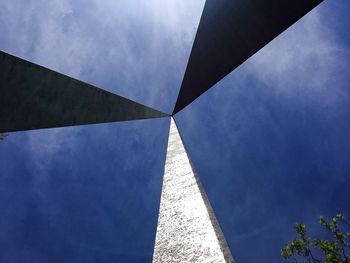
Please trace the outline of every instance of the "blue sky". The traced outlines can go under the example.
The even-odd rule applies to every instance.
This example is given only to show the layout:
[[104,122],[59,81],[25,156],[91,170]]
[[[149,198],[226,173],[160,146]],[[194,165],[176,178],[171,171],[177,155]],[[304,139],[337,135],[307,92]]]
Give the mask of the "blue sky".
[[2,213],[0,225],[1,262],[151,262],[166,151],[169,118],[106,124],[11,133],[0,145],[0,205]]
[[350,19],[347,13],[350,9],[350,1],[334,0],[323,3],[265,47],[196,101],[175,116],[192,159],[237,262],[279,262],[279,251],[283,244],[292,239],[294,233],[292,227],[295,222],[302,221],[310,225],[312,233],[317,233],[317,223],[319,215],[331,216],[338,212],[350,214],[349,202],[350,198],[350,73]]
[[[279,262],[279,248],[293,236],[292,225],[299,220],[310,224],[312,233],[317,233],[317,219],[320,214],[330,216],[339,211],[349,215],[350,185],[350,36],[349,0],[327,0],[273,41],[176,116],[177,122],[193,162],[237,262]],[[5,262],[97,262],[151,262],[169,124],[169,119],[160,119],[11,133],[0,145],[0,205],[3,214],[0,218],[0,243],[5,252],[0,254],[0,261]],[[34,1],[4,0],[0,5],[0,49],[169,113],[174,105],[203,7],[204,1],[153,0],[105,1]]]
[[0,49],[7,52],[108,90],[166,112],[172,111],[182,79],[204,4],[204,0],[179,1],[175,0],[107,0],[102,2],[98,0],[82,1],[65,0],[39,1],[6,0],[1,2],[0,17],[0,33],[1,37]]
[[[170,119],[160,119],[11,133],[0,145],[0,205],[2,212],[0,223],[1,262],[151,262],[153,250]],[[167,112],[172,110],[183,75],[203,6],[204,1],[185,1],[165,0],[87,1],[64,0],[50,1],[5,1],[0,2],[0,49],[7,52],[145,104]]]

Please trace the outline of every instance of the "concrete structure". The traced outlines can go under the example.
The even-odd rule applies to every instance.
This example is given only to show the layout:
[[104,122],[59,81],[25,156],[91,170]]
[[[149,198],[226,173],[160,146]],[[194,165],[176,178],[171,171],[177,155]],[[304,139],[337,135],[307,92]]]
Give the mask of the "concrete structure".
[[164,117],[168,115],[130,100],[61,74],[0,51],[0,132],[4,132],[66,126],[130,120]]
[[167,153],[163,183],[155,247],[153,261],[154,263],[169,262],[234,262],[228,246],[205,193],[201,185],[189,158],[175,123],[173,119],[171,119]]
[[[114,94],[5,53],[0,51],[0,133],[5,132],[88,124],[165,117],[169,115]],[[173,114],[180,111],[224,77],[322,1],[318,0],[243,0],[239,1],[227,0],[207,0],[196,36],[180,91]],[[171,123],[156,237],[153,259],[154,263],[165,262],[234,262],[233,258],[204,190],[195,172],[173,118]]]
[[236,1],[228,0],[207,0],[203,12],[191,53],[176,105],[175,104],[174,114],[178,112],[210,88],[269,42],[276,37],[313,8],[319,4],[322,0],[249,0]]

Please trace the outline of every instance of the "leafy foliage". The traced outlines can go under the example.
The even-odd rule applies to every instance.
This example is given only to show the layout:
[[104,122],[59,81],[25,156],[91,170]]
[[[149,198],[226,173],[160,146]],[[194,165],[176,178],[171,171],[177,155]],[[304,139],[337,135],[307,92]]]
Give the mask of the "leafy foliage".
[[350,225],[343,214],[338,214],[329,221],[328,221],[321,215],[319,221],[322,227],[324,227],[331,235],[330,240],[308,238],[305,224],[299,223],[295,224],[295,228],[297,235],[293,240],[285,245],[281,250],[281,257],[286,260],[289,260],[296,263],[350,263],[350,247],[349,243],[350,233],[349,231]]

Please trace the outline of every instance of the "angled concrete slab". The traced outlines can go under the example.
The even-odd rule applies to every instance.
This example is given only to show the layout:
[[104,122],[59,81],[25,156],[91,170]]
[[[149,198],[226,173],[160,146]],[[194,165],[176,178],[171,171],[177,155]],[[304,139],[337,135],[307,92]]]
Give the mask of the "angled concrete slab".
[[173,119],[171,119],[165,168],[162,190],[160,207],[153,260],[153,263],[170,262],[212,262],[233,263],[234,261],[225,239],[203,188],[197,176],[189,158],[175,123]]
[[207,0],[204,9],[187,67],[180,91],[174,110],[174,114],[181,110],[246,60],[265,45],[303,16],[323,0],[296,0],[292,1],[288,0],[244,0],[240,1],[226,0]]
[[164,117],[168,115],[125,98],[111,93],[75,79],[69,77],[3,52],[0,53],[0,132],[6,132],[67,126],[131,120]]

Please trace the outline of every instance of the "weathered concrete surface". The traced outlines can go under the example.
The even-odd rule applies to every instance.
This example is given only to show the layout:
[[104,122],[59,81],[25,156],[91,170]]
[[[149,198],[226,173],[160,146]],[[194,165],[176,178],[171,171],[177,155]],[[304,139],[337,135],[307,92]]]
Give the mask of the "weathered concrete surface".
[[203,12],[189,60],[176,105],[174,110],[174,114],[181,110],[233,70],[290,26],[322,1],[323,0],[211,0],[207,0]]
[[154,263],[175,262],[234,262],[228,246],[203,189],[195,173],[185,149],[180,136],[173,119],[171,119],[171,123],[163,183],[160,207],[153,260]]
[[130,120],[163,117],[168,115],[153,109],[85,83],[13,56],[0,51],[0,132],[4,132],[35,129],[77,125]]

